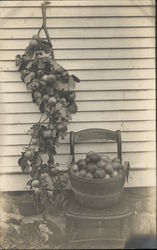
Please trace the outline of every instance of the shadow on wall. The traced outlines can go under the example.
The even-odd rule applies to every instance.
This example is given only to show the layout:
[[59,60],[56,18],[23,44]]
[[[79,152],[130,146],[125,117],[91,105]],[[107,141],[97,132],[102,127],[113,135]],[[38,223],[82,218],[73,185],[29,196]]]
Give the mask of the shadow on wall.
[[155,235],[133,235],[126,243],[124,249],[157,249],[157,239]]

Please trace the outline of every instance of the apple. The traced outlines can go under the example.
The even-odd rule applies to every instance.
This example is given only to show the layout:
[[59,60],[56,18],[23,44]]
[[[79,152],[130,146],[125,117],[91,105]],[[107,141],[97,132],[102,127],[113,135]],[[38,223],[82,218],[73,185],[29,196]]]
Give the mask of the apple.
[[48,101],[49,104],[52,105],[56,104],[56,98],[54,97],[50,97]]
[[32,159],[33,155],[33,152],[30,150],[26,151],[24,154],[25,158],[30,159]]
[[99,168],[99,169],[96,170],[94,176],[96,179],[104,179],[105,175],[105,171],[104,170]]
[[105,155],[101,155],[100,158],[102,160],[106,162],[108,162],[110,160],[109,156]]
[[87,169],[88,167],[88,170],[90,173],[94,173],[97,169],[97,165],[94,163],[89,163]]
[[40,181],[36,179],[37,180],[33,180],[32,183],[31,183],[33,188],[38,188],[40,185]]
[[75,164],[71,166],[71,168],[73,172],[77,172],[79,169],[77,164]]
[[96,163],[99,168],[104,168],[106,164],[106,162],[105,161],[101,159],[102,160],[100,160]]
[[49,95],[45,94],[47,95],[45,95],[42,97],[42,101],[45,103],[48,102],[49,98]]
[[66,125],[60,124],[58,124],[57,129],[59,132],[63,132],[67,130],[67,129]]
[[29,44],[30,46],[35,47],[37,48],[38,46],[38,41],[33,39],[32,39]]
[[89,172],[87,172],[87,174],[85,176],[86,178],[93,179],[93,174]]
[[40,105],[42,101],[41,102],[41,98],[37,98],[36,101],[35,101],[38,106]]
[[34,34],[36,35],[33,35],[32,40],[41,41],[42,41],[42,39],[38,34]]
[[84,177],[85,177],[85,176],[87,172],[85,169],[83,169],[79,172],[79,176]]
[[34,92],[33,96],[35,97],[33,98],[41,98],[41,93],[39,92]]
[[110,175],[111,175],[113,171],[112,164],[108,163],[109,164],[106,164],[105,168],[105,172]]
[[49,79],[47,74],[46,74],[42,76],[42,80],[47,81],[49,80],[47,79]]
[[106,174],[104,179],[110,179],[111,178],[109,174]]
[[39,83],[37,81],[33,81],[32,84],[32,88],[34,89],[39,87]]
[[49,74],[48,77],[48,81],[51,81],[55,82],[56,80],[56,76],[53,74]]
[[52,131],[50,130],[45,130],[43,133],[43,137],[46,138],[51,138],[52,136]]
[[119,173],[115,170],[114,170],[111,175],[113,177],[117,176],[118,174]]

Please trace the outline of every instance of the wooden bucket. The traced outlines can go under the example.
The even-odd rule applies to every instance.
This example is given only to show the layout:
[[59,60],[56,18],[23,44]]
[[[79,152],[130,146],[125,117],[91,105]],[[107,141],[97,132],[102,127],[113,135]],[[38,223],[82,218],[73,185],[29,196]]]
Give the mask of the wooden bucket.
[[84,177],[78,176],[76,176],[72,171],[70,166],[69,171],[69,176],[71,183],[71,184],[75,199],[84,207],[93,208],[103,208],[111,206],[117,203],[121,200],[123,192],[126,174],[125,169],[120,173],[116,176],[109,179],[89,179]]

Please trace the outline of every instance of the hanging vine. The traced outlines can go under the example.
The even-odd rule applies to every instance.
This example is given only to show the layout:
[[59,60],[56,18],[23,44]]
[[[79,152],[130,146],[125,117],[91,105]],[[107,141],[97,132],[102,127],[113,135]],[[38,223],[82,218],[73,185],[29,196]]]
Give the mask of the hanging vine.
[[[44,2],[41,6],[42,12],[43,23],[37,34],[33,35],[33,36],[23,55],[16,55],[16,65],[19,69],[22,81],[26,84],[27,89],[32,92],[32,101],[37,104],[41,113],[40,121],[33,125],[28,132],[31,137],[30,144],[26,147],[18,161],[18,163],[24,173],[30,172],[31,179],[28,183],[31,189],[35,189],[35,197],[37,208],[42,196],[47,197],[52,203],[56,198],[56,192],[51,190],[51,188],[48,183],[48,179],[51,179],[53,183],[53,187],[60,192],[63,187],[66,180],[65,176],[58,171],[58,163],[55,163],[56,146],[59,146],[60,139],[64,139],[67,133],[67,126],[72,114],[77,113],[77,106],[75,102],[75,98],[76,96],[74,91],[75,83],[80,81],[75,75],[71,75],[60,65],[56,62],[50,37],[46,25],[46,7],[48,3]],[[45,31],[46,39],[42,39],[40,35],[41,31]]]

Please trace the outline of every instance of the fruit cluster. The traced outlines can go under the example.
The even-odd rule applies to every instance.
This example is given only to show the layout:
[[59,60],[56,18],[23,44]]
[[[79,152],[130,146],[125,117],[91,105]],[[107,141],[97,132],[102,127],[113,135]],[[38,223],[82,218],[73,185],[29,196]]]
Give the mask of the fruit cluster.
[[75,175],[86,178],[91,179],[109,179],[116,176],[122,172],[123,168],[119,158],[114,158],[111,160],[108,155],[103,154],[103,155],[91,151],[86,154],[86,158],[84,159],[79,159],[75,164],[71,165],[71,169]]
[[[55,178],[59,172],[57,168],[58,164],[54,164],[54,156],[56,153],[56,146],[59,145],[59,138],[64,139],[67,133],[67,126],[72,113],[73,114],[77,112],[77,106],[75,102],[76,95],[74,91],[75,83],[80,81],[75,75],[71,75],[60,65],[56,61],[53,57],[53,52],[51,43],[43,39],[38,35],[33,35],[33,36],[23,55],[16,55],[16,65],[19,69],[21,76],[21,80],[25,83],[27,88],[32,94],[32,101],[37,104],[41,113],[41,117],[39,122],[35,124],[30,128],[29,133],[31,136],[31,140],[29,146],[23,151],[18,163],[23,172],[30,172],[32,178],[29,182],[31,188],[35,188],[37,190],[43,187],[42,180],[42,174],[47,173],[53,180],[53,184],[55,184]],[[44,114],[46,118],[41,121]],[[48,185],[43,188],[47,189]]]

